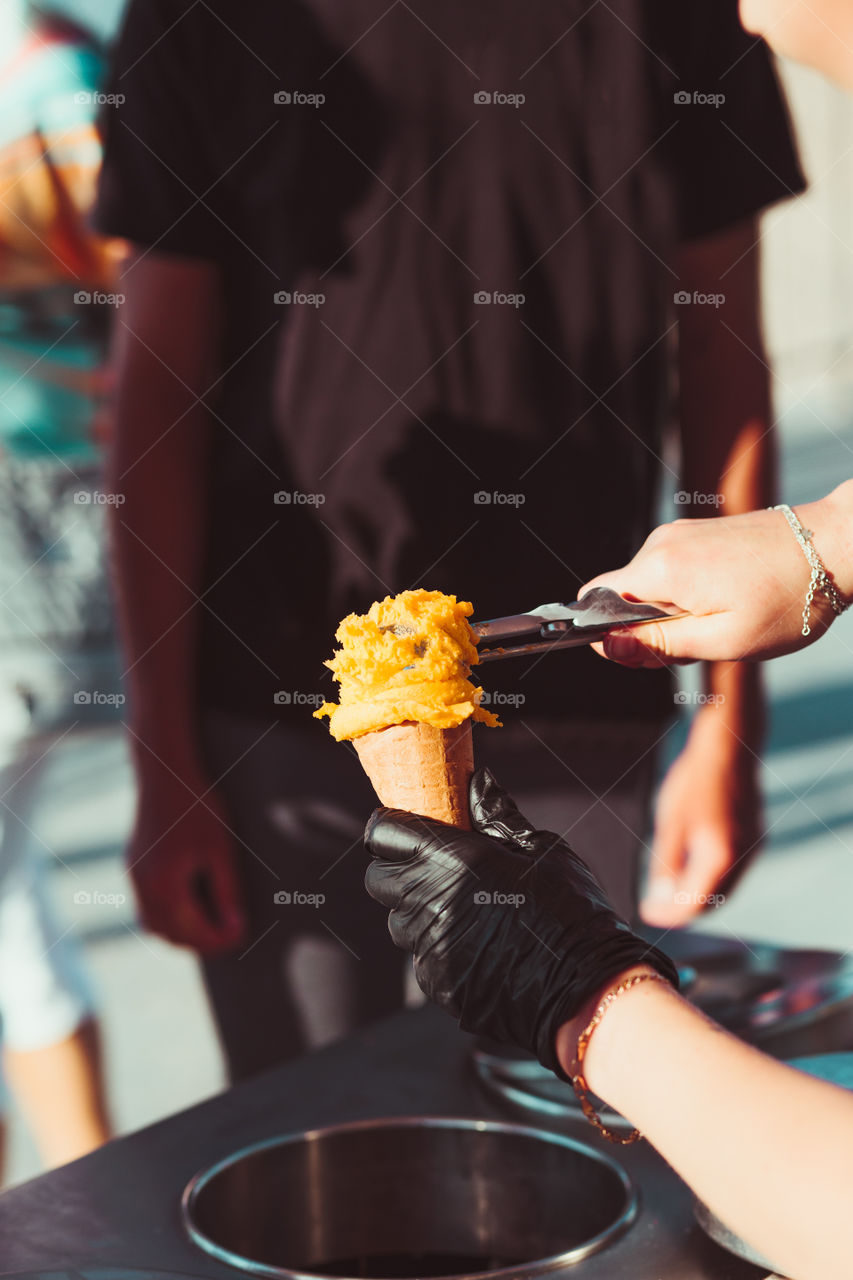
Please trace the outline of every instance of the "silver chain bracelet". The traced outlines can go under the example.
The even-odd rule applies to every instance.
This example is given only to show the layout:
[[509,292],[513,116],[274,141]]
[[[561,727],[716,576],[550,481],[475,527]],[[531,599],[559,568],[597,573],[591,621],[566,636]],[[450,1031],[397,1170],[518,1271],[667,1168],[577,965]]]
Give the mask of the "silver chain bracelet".
[[810,618],[812,605],[816,591],[822,592],[828,600],[835,614],[840,616],[848,607],[841,598],[829,574],[814,547],[812,541],[813,533],[804,527],[790,506],[786,504],[780,504],[768,509],[781,512],[785,517],[811,568],[811,574],[804,606],[802,636],[807,637],[811,634]]

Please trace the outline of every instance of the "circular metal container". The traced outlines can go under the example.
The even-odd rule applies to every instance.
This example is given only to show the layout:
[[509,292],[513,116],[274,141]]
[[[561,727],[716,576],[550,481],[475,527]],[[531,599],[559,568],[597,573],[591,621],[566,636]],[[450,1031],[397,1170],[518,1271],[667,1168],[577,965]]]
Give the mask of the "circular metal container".
[[533,1276],[581,1261],[604,1247],[631,1224],[637,1212],[637,1194],[623,1169],[613,1159],[566,1137],[517,1125],[466,1119],[409,1117],[364,1121],[278,1138],[245,1148],[192,1178],[182,1197],[183,1222],[191,1240],[210,1256],[257,1276],[293,1278],[335,1276],[399,1278],[436,1275],[499,1280]]

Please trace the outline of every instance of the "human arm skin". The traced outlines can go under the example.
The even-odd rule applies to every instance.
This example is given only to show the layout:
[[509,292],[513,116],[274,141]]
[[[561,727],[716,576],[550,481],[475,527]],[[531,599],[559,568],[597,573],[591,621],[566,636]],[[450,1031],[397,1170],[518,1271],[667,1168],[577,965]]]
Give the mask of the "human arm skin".
[[844,88],[853,91],[853,9],[848,0],[740,0],[740,17],[746,30],[762,36],[778,54],[796,59],[813,67],[835,80]]
[[[775,460],[770,418],[768,375],[760,331],[758,234],[753,220],[682,248],[678,259],[679,287],[690,295],[721,295],[726,299],[719,307],[695,301],[678,307],[680,380],[681,487],[691,500],[684,510],[737,512],[768,504],[774,492]],[[736,665],[712,662],[705,671],[706,702],[695,713],[686,747],[665,778],[658,800],[648,882],[642,908],[644,919],[660,927],[683,925],[702,910],[758,845],[762,811],[756,770],[764,731],[764,711],[759,672]]]
[[196,650],[206,524],[205,479],[211,415],[198,399],[215,380],[220,301],[218,274],[213,264],[137,251],[126,263],[122,284],[126,299],[116,327],[116,432],[109,462],[110,488],[124,499],[113,507],[111,540],[130,713],[130,743],[138,784],[137,816],[127,855],[144,923],[167,939],[209,952],[237,945],[244,929],[232,838],[200,760],[196,732]]
[[[468,794],[473,831],[464,831],[395,810],[379,809],[368,823],[364,845],[373,859],[365,877],[369,893],[389,910],[389,929],[394,942],[414,955],[414,975],[424,993],[472,1033],[514,1044],[568,1077],[574,1075],[577,1040],[602,997],[630,975],[653,970],[674,980],[658,953],[615,917],[600,886],[575,852],[556,834],[534,829],[487,770],[475,774]],[[839,1280],[849,1276],[853,1245],[853,1163],[853,1096],[810,1079],[736,1041],[659,981],[642,983],[614,1000],[590,1040],[583,1068],[590,1088],[633,1122],[701,1198],[731,1226],[795,1280]]]
[[[631,1121],[718,1217],[793,1280],[847,1280],[853,1255],[853,1163],[853,1097],[847,1091],[807,1076],[741,1042],[709,1020],[674,991],[657,982],[646,982],[621,995],[611,1004],[591,1038],[584,1065],[589,1088]],[[557,1053],[564,1070],[570,1074],[579,1034],[595,1007],[595,1000],[557,1034]],[[600,995],[619,983],[609,982]]]
[[[780,512],[761,510],[742,516],[693,521],[678,521],[656,528],[629,565],[595,579],[590,585],[606,585],[624,595],[659,601],[690,616],[614,634],[595,648],[605,656],[629,666],[651,667],[706,658],[764,660],[807,647],[822,636],[836,616],[824,594],[816,595],[811,608],[810,635],[803,637],[803,610],[811,569]],[[820,500],[793,508],[804,526],[813,532],[813,544],[846,603],[853,598],[853,480],[848,480]]]

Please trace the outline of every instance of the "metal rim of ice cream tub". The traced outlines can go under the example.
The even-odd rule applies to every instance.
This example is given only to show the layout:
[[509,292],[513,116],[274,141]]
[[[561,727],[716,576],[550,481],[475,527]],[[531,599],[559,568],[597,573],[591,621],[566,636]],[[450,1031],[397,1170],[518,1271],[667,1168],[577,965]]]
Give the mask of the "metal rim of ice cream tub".
[[195,1202],[208,1184],[223,1171],[257,1153],[282,1146],[318,1142],[333,1135],[342,1135],[381,1129],[445,1129],[515,1136],[577,1153],[605,1167],[618,1180],[624,1199],[623,1207],[611,1223],[593,1237],[560,1253],[493,1270],[467,1272],[445,1277],[441,1280],[517,1280],[522,1273],[525,1279],[578,1263],[599,1252],[623,1234],[636,1220],[639,1210],[639,1198],[637,1188],[623,1167],[607,1154],[562,1134],[517,1123],[444,1116],[401,1116],[352,1121],[279,1136],[245,1146],[193,1176],[186,1186],[181,1199],[181,1219],[188,1238],[206,1254],[238,1270],[273,1280],[342,1280],[339,1275],[331,1276],[319,1271],[290,1268],[254,1261],[218,1244],[196,1226],[193,1216]]

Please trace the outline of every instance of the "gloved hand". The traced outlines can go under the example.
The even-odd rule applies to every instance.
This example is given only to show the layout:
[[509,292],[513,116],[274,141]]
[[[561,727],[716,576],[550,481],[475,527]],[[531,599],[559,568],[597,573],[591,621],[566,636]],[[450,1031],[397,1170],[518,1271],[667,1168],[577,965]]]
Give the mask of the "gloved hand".
[[399,810],[377,809],[367,824],[364,843],[373,860],[366,873],[367,892],[390,910],[389,927],[395,944],[414,953],[415,978],[426,995],[456,1017],[464,1030],[514,1044],[534,1054],[547,1067],[565,1079],[555,1048],[557,1033],[610,979],[639,964],[652,966],[678,987],[676,968],[668,958],[636,936],[614,912],[591,870],[555,833],[534,830],[487,769],[473,776],[469,800],[474,831],[464,831]]

